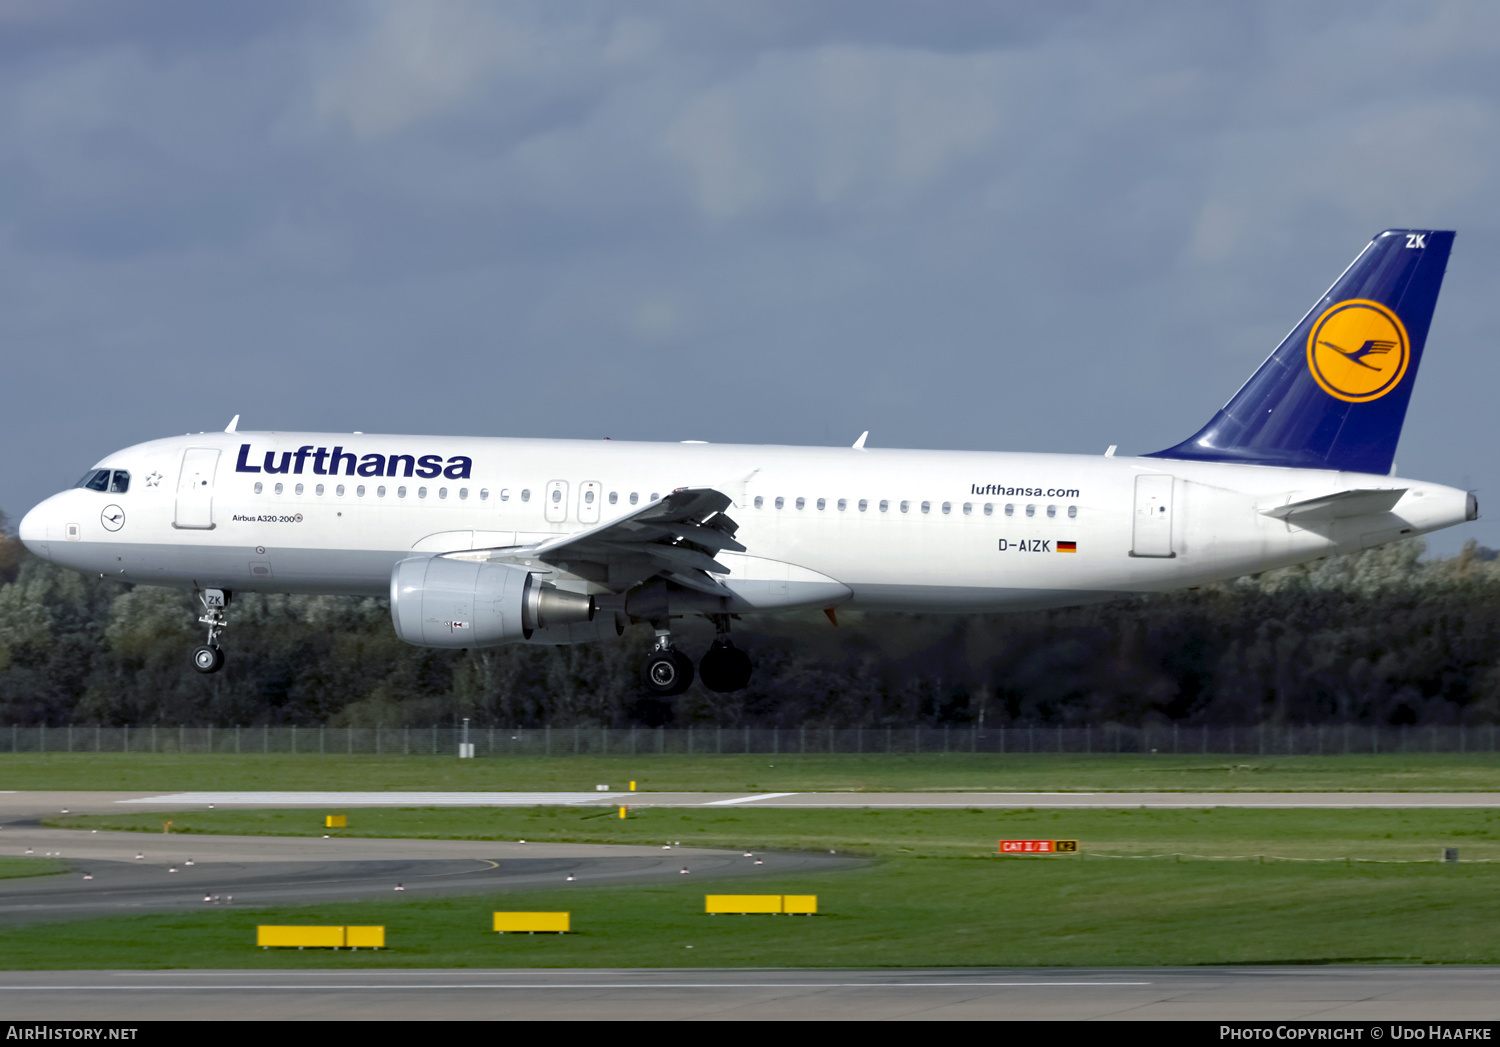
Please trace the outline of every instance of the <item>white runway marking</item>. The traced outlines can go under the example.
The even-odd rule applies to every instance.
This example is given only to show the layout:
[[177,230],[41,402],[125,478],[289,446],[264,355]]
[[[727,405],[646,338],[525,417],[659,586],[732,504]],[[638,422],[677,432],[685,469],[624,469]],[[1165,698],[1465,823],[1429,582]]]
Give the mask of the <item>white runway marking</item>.
[[798,795],[795,793],[766,793],[707,802],[702,806],[710,806],[733,805],[781,798]]
[[610,794],[594,792],[383,792],[311,792],[307,791],[247,792],[185,792],[118,800],[120,804],[160,804],[166,802],[191,806],[208,805],[303,806],[369,806],[392,807],[432,806],[453,807],[478,806],[568,806],[617,805],[625,794]]
[[1452,809],[1500,807],[1500,792],[1117,792],[999,792],[954,794],[950,792],[794,792],[741,795],[721,792],[541,792],[339,791],[225,791],[165,793],[119,798],[106,793],[56,796],[80,809],[90,802],[172,808],[215,806],[232,807],[445,807],[626,806],[682,808],[741,805],[766,808],[1020,809],[1219,808],[1264,809],[1318,808],[1329,809]]

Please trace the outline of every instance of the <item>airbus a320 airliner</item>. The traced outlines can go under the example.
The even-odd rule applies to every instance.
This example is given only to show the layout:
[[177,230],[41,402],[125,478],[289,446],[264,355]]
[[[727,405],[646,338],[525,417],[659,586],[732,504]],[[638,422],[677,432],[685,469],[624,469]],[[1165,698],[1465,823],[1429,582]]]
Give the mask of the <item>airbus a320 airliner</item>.
[[60,565],[133,583],[192,588],[203,602],[208,641],[191,656],[198,672],[214,673],[225,663],[219,642],[234,591],[388,596],[396,634],[408,643],[443,648],[590,642],[620,636],[630,623],[649,623],[657,642],[642,671],[648,691],[679,694],[693,679],[693,662],[672,643],[672,621],[688,614],[709,617],[719,634],[697,667],[704,685],[722,693],[746,686],[751,660],[729,640],[730,621],[739,614],[840,608],[967,612],[1060,606],[1191,586],[1375,546],[1478,518],[1475,497],[1461,490],[1392,476],[1392,462],[1454,236],[1448,231],[1388,230],[1377,235],[1237,393],[1197,434],[1171,448],[1137,457],[904,450],[832,448],[235,431],[162,439],[119,450],[24,516],[19,535],[31,551]]

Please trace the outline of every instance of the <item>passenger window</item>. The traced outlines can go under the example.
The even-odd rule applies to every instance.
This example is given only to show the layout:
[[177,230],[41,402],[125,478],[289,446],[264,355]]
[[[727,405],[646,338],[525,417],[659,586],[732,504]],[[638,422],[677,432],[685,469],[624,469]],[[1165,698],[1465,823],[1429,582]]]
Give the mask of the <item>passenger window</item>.
[[562,495],[561,490],[554,488],[551,493],[551,501],[555,504],[560,503]]
[[1006,503],[1004,510],[1004,516],[1010,517],[1014,515],[1014,505],[1011,503]]
[[887,512],[889,508],[889,501],[884,499],[879,501],[879,511],[883,513]]
[[321,496],[324,494],[325,488],[323,484],[319,484],[315,486],[315,495]]
[[867,511],[868,505],[868,501],[865,499],[860,499],[858,503],[858,509],[861,513]]
[[384,498],[386,495],[386,487],[382,485],[377,487],[376,491],[377,497]]
[[784,508],[785,501],[783,496],[777,496],[774,503],[774,507],[779,510]]
[[110,488],[110,493],[128,493],[130,479],[130,475],[128,471],[118,470],[114,470]]
[[1035,517],[1036,506],[1033,504],[1028,504],[1026,507],[1025,513],[1027,517]]
[[529,501],[531,493],[529,489],[522,489],[521,494],[521,501],[524,503]]
[[460,500],[467,500],[469,492],[467,488],[459,488],[459,496]]
[[951,514],[951,503],[945,501],[941,506],[941,512],[945,515]]
[[797,510],[803,510],[805,507],[806,501],[804,497],[798,497],[795,502],[795,506]]
[[921,504],[921,511],[924,515],[930,513],[931,507],[931,503],[924,500]]
[[342,497],[345,492],[345,488],[343,484],[336,485],[335,491],[336,495]]
[[407,494],[407,489],[403,486],[399,486],[397,490],[397,498],[405,498]]
[[609,504],[613,505],[618,503],[618,492],[611,491],[608,498]]
[[254,485],[254,493],[258,495],[262,493],[263,487],[262,482],[256,482]]
[[1048,505],[1046,511],[1047,518],[1055,518],[1056,514],[1056,505]]
[[837,501],[837,509],[841,512],[845,511],[847,507],[847,500],[842,498]]
[[595,493],[592,489],[585,492],[584,499],[586,505],[592,505],[595,500]]
[[763,496],[755,496],[753,502],[754,508],[759,509],[763,508],[764,500]]
[[658,500],[660,496],[658,492],[652,492],[650,496],[650,501],[654,502]]
[[983,507],[983,514],[988,517],[993,515],[994,507],[993,503],[985,503]]
[[300,483],[295,485],[295,494],[299,496],[303,495],[304,491],[304,484]]
[[816,502],[816,508],[820,511],[824,511],[826,507],[826,498],[818,498]]
[[358,485],[356,488],[356,495],[359,497],[365,497],[366,489],[364,485]]
[[490,493],[487,488],[481,488],[479,492],[479,497],[481,501],[487,501]]
[[277,495],[281,495],[283,492],[283,484],[279,482],[274,485],[274,493]]
[[962,509],[963,515],[972,515],[973,507],[972,503],[964,503]]
[[637,492],[631,492],[629,498],[629,504],[633,505],[637,504],[639,500],[639,496]]
[[417,491],[417,495],[419,499],[424,499],[427,495],[427,489],[424,485],[424,487],[419,487]]
[[509,501],[510,493],[509,489],[501,489],[499,493],[499,497],[502,502]]
[[438,495],[440,499],[446,499],[448,495],[448,489],[445,487],[443,487],[438,489]]
[[1070,505],[1068,509],[1068,516],[1071,520],[1077,517],[1078,509],[1076,505]]
[[900,511],[903,513],[907,513],[909,510],[909,501],[904,500],[900,502]]

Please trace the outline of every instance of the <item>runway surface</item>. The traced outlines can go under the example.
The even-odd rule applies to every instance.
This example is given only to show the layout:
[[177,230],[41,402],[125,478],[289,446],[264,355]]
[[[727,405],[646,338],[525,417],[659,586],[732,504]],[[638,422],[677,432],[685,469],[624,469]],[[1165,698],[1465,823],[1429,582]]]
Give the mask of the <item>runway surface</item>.
[[617,883],[752,876],[800,871],[828,871],[868,864],[862,860],[826,854],[757,853],[753,859],[738,851],[692,848],[403,839],[341,839],[211,835],[171,836],[125,832],[97,832],[9,826],[0,835],[0,855],[61,856],[73,869],[63,874],[0,880],[0,926],[90,916],[318,902],[379,897],[412,897],[544,887],[589,886]]
[[336,971],[0,972],[0,1010],[8,1020],[444,1020],[501,1019],[562,1020],[1114,1020],[1313,1021],[1432,1020],[1483,1022],[1500,1018],[1500,970],[1468,967],[1300,967],[1292,968],[1189,968],[870,970],[382,970]]
[[1500,792],[923,792],[756,793],[585,792],[227,791],[165,792],[40,791],[0,793],[0,822],[62,812],[175,811],[195,809],[316,807],[334,809],[375,806],[400,807],[599,806],[833,808],[969,808],[992,809],[1043,808],[1384,808],[1395,809],[1500,807]]

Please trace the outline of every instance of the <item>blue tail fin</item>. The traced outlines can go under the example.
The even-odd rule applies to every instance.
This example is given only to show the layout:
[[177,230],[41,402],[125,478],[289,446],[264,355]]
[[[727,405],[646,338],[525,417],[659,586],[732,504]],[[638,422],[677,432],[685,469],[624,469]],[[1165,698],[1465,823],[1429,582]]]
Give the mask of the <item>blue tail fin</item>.
[[1390,470],[1455,233],[1450,231],[1388,230],[1378,234],[1226,406],[1193,438],[1147,457],[1325,469],[1384,474]]

